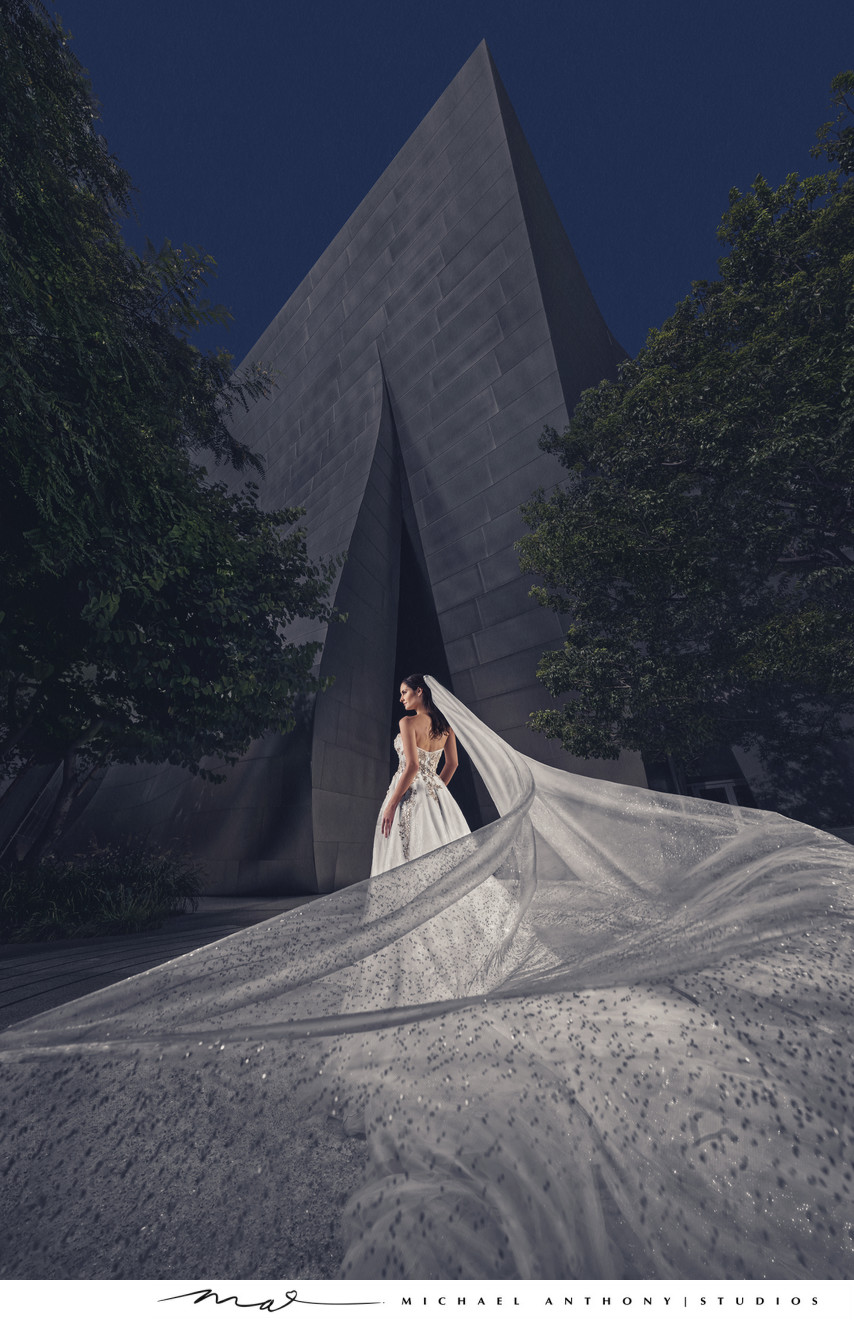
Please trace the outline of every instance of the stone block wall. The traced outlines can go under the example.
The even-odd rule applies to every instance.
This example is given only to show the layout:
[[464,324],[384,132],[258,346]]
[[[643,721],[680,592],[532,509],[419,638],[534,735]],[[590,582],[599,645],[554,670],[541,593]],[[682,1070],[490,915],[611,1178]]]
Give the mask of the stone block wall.
[[[266,460],[262,498],[267,507],[303,505],[312,556],[347,556],[336,583],[336,604],[349,619],[326,629],[308,622],[294,630],[294,640],[317,639],[324,644],[320,671],[336,683],[307,707],[300,727],[288,741],[262,740],[219,788],[205,787],[171,769],[113,768],[87,810],[85,825],[107,835],[132,823],[158,840],[182,840],[207,862],[213,892],[327,890],[367,875],[375,816],[388,781],[391,700],[398,680],[399,610],[402,510],[430,598],[423,652],[437,658],[457,695],[520,750],[569,769],[644,785],[641,758],[626,755],[617,762],[578,763],[527,730],[528,713],[544,702],[534,671],[540,654],[563,637],[558,620],[530,600],[513,545],[524,532],[518,506],[538,487],[551,488],[562,471],[536,444],[545,426],[564,427],[581,390],[614,373],[622,353],[599,313],[484,43],[478,48],[254,346],[249,359],[271,364],[279,380],[272,396],[235,421],[239,436]],[[418,649],[418,638],[409,636],[405,654]]]

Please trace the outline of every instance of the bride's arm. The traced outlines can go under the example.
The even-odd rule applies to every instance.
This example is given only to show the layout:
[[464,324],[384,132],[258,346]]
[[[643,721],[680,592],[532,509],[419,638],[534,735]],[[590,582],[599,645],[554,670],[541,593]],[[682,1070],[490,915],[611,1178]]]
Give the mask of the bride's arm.
[[382,816],[381,828],[384,836],[389,837],[395,812],[400,802],[416,777],[419,769],[419,764],[414,723],[410,718],[403,718],[399,723],[406,765],[392,795],[386,803]]
[[444,748],[444,762],[439,777],[447,787],[458,766],[458,755],[455,735],[452,729],[448,735]]

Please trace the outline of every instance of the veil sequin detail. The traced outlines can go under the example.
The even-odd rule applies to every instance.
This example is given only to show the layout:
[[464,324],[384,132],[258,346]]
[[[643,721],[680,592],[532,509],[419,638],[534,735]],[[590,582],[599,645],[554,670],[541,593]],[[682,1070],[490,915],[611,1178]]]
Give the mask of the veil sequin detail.
[[[366,1278],[848,1278],[851,1274],[851,848],[836,839],[774,814],[664,795],[559,772],[515,753],[429,676],[435,699],[472,757],[501,815],[493,824],[351,888],[30,1021],[0,1038],[8,1096],[5,1140],[12,1154],[33,1150],[29,1173],[82,1216],[94,1214],[109,1152],[147,1217],[187,1160],[187,1132],[165,1101],[181,1095],[184,1115],[217,1116],[204,1163],[193,1163],[195,1198],[221,1181],[223,1164],[253,1141],[263,1153],[254,1193],[272,1205],[281,1197],[275,1110],[325,1116],[346,1107],[367,1139],[365,1175],[345,1214],[348,1242],[341,1273]],[[236,1230],[227,1210],[209,1228],[211,1259],[227,1263]],[[146,1119],[116,1133],[115,1109]]]

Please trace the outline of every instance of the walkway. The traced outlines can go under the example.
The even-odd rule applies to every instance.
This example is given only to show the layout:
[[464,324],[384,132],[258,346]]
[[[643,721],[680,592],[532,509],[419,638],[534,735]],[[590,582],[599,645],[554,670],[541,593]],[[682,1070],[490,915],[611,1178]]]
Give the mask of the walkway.
[[0,945],[0,1029],[156,966],[195,949],[308,902],[313,896],[265,898],[239,897],[203,897],[196,912],[169,917],[159,929],[132,935],[59,940],[50,942]]

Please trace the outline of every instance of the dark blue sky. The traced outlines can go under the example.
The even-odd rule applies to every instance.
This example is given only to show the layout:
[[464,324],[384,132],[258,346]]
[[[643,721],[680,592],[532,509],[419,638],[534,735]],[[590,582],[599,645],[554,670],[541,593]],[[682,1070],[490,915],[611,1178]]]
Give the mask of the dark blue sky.
[[789,172],[815,170],[808,154],[817,126],[827,118],[832,74],[854,65],[854,6],[846,0],[601,0],[514,0],[193,0],[58,0],[57,8],[102,105],[102,132],[137,186],[142,237],[192,243],[216,257],[219,275],[210,292],[234,313],[230,329],[213,331],[212,340],[242,358],[483,37],[488,44],[593,291],[613,332],[632,355],[697,278],[714,276],[720,250],[714,234],[731,186],[746,188],[759,171],[776,184]]

